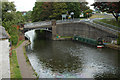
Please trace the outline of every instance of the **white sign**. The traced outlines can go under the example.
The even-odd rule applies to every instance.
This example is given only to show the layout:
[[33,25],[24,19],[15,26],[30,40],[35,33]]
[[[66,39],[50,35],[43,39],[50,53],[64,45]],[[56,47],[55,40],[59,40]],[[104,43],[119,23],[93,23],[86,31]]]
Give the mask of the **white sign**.
[[62,18],[66,18],[67,15],[66,14],[62,14]]
[[62,14],[62,21],[65,17],[65,20],[67,15],[66,14]]
[[68,16],[71,18],[71,15]]

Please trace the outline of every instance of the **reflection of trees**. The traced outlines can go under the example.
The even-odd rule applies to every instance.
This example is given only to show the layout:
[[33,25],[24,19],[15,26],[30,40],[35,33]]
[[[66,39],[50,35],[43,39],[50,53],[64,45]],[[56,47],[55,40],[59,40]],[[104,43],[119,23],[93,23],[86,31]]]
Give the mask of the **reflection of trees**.
[[[73,56],[66,52],[66,53],[61,51],[54,46],[53,43],[55,43],[51,41],[39,40],[35,40],[34,45],[34,49],[36,52],[41,62],[43,62],[43,66],[47,66],[46,67],[51,69],[52,71],[56,71],[61,73],[64,72],[72,72],[70,71],[77,72],[75,71],[80,72],[76,70],[79,68],[79,69],[81,68],[81,64],[80,60],[77,56]],[[64,46],[63,44],[62,46]]]
[[49,58],[42,58],[41,56],[41,60],[44,64],[42,65],[44,65],[48,68],[52,68],[50,69],[54,72],[61,72],[59,73],[68,72],[72,72],[70,71],[75,72],[79,72],[82,70],[77,70],[81,68],[81,63],[78,57],[74,56],[71,55],[67,53],[62,54],[56,53],[59,55],[53,55],[52,60]]
[[[68,45],[64,43],[66,42],[59,42],[48,40],[42,40],[38,37],[40,32],[41,31],[37,31],[37,34],[34,40],[33,48],[38,57],[43,64],[42,64],[44,68],[49,68],[54,72],[61,72],[59,73],[68,72],[72,72],[70,71],[74,72],[78,72],[82,71],[80,69],[82,64],[81,63],[80,59],[76,56],[71,55],[68,51],[63,52],[61,49],[57,49],[61,47],[65,48],[67,47],[69,48],[69,46],[67,46]],[[71,47],[71,43],[70,45],[68,41],[68,43]]]
[[34,36],[38,39],[44,40],[47,39],[45,40],[51,39],[52,33],[46,30],[35,30],[36,35]]
[[49,37],[49,33],[51,36],[51,33],[44,30],[35,30],[35,34],[36,33],[33,41],[34,45],[33,43],[33,48],[36,50],[44,49],[49,46],[48,45],[49,42],[45,40],[50,40],[45,36],[48,35]]
[[35,38],[33,42],[34,42],[33,46],[33,50],[34,49],[39,51],[43,49],[48,49],[46,48],[50,46],[47,45],[47,41]]
[[45,39],[46,35],[45,31],[41,30],[35,30],[36,35],[34,36],[38,39]]
[[95,78],[95,80],[120,80],[120,74],[116,73],[117,74],[107,72],[105,73],[100,73],[94,76]]

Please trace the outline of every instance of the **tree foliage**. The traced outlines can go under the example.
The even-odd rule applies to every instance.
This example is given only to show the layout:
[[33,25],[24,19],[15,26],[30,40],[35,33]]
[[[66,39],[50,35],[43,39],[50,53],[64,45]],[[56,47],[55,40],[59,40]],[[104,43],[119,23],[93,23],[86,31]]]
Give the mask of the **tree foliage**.
[[94,8],[103,12],[112,13],[113,15],[116,19],[117,22],[118,20],[118,19],[120,11],[120,1],[118,2],[96,2],[93,4]]
[[32,12],[32,20],[35,22],[43,20],[59,19],[61,19],[62,16],[60,15],[65,14],[68,12],[69,16],[71,12],[74,12],[74,17],[78,18],[81,12],[83,11],[83,12],[89,9],[89,7],[85,6],[89,3],[85,2],[81,2],[83,3],[77,2],[69,2],[71,3],[65,2],[36,2]]
[[15,6],[13,2],[2,2],[2,26],[5,27],[6,31],[10,34],[11,37],[10,40],[14,46],[15,45],[16,45],[18,41],[18,31],[16,26],[20,23],[23,23],[24,21],[24,19],[21,12],[16,12]]
[[23,16],[26,22],[32,21],[31,20],[32,18],[31,13],[32,15],[32,11],[29,11],[25,13],[27,14]]
[[118,35],[117,44],[120,45],[120,33],[118,33]]
[[52,4],[53,6],[52,11],[52,15],[50,15],[50,18],[55,19],[61,19],[61,15],[66,13],[67,11],[67,7],[66,3],[60,2],[61,3],[57,2]]
[[70,15],[70,12],[74,12],[74,17],[78,18],[80,14],[90,8],[87,6],[85,6],[89,3],[85,2],[80,2],[82,3],[76,2],[69,2],[71,3],[66,3],[67,5],[67,10],[69,13]]
[[89,9],[88,8],[85,12],[84,10],[84,16],[88,18],[88,17],[92,16],[92,14],[93,10]]
[[[15,6],[13,3],[14,2],[2,2],[2,21],[6,20],[7,21],[8,21],[13,19],[13,15],[15,14],[10,14],[10,12],[16,11]],[[6,19],[6,17],[7,17],[7,18]]]
[[33,8],[32,15],[32,19],[34,22],[39,21],[40,21],[41,16],[40,15],[43,9],[42,10],[42,6],[43,2],[35,2],[35,6]]

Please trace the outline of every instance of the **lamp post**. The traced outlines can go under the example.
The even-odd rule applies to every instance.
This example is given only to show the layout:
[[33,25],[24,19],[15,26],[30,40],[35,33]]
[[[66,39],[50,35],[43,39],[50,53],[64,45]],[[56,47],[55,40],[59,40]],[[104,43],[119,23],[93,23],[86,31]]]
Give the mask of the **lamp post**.
[[86,13],[87,15],[87,20],[88,18],[88,13]]
[[73,20],[74,18],[74,12],[69,13],[72,15],[73,15]]

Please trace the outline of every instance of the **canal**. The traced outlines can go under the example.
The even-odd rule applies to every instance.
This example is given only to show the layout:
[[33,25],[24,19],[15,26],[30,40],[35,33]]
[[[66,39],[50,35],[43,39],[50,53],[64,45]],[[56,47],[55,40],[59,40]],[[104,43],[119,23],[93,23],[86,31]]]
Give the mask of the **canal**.
[[119,64],[120,54],[117,50],[108,49],[106,48],[102,49],[98,49],[95,47],[85,44],[79,42],[71,41],[55,41],[43,39],[38,38],[39,34],[36,33],[35,30],[33,30],[25,33],[30,37],[31,44],[26,47],[27,55],[32,66],[39,76],[39,78],[97,78],[106,78],[110,77],[112,78],[116,78],[119,76],[118,69]]

